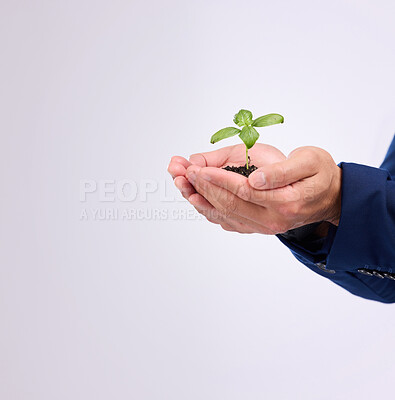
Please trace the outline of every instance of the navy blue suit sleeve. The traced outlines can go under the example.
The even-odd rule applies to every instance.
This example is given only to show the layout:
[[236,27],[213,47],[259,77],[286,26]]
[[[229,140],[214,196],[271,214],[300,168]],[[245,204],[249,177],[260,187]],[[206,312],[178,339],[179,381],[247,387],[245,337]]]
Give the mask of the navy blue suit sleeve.
[[395,177],[395,136],[394,136],[391,144],[388,150],[383,162],[380,167],[380,168],[388,170],[392,177]]
[[395,282],[392,275],[395,271],[395,181],[391,175],[395,176],[395,137],[380,169],[352,163],[341,163],[342,173],[342,184],[341,215],[338,227],[331,226],[325,238],[315,238],[311,235],[304,239],[296,238],[291,235],[278,235],[279,239],[289,248],[297,259],[314,271],[346,289],[353,294],[369,299],[387,303],[395,303]]

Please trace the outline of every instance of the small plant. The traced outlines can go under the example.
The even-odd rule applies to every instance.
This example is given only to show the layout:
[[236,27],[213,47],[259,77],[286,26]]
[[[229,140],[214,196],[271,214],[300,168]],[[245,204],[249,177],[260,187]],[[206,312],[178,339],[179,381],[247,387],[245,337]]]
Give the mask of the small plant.
[[259,134],[254,127],[262,127],[282,123],[284,122],[284,117],[278,114],[269,114],[253,119],[253,115],[250,111],[242,109],[234,116],[233,122],[243,129],[239,129],[235,127],[228,127],[220,130],[211,136],[211,143],[215,143],[223,139],[234,136],[238,134],[240,138],[244,143],[246,147],[246,169],[249,170],[249,161],[248,150],[253,147],[259,137]]

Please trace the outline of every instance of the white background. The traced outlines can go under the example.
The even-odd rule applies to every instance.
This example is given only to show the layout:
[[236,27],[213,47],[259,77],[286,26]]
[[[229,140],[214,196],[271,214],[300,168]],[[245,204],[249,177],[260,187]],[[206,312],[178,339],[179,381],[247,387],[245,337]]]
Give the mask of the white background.
[[[378,166],[395,131],[395,47],[394,2],[357,0],[327,1],[11,1],[0,2],[0,133],[1,192],[0,257],[0,398],[5,400],[90,399],[182,400],[207,399],[393,399],[395,318],[393,306],[362,300],[303,267],[275,237],[231,234],[202,220],[172,218],[132,220],[81,220],[82,209],[191,209],[180,200],[165,170],[172,154],[185,155],[220,148],[209,144],[211,133],[230,124],[234,113],[245,107],[257,114],[276,112],[285,115],[285,125],[262,130],[260,141],[275,145],[286,153],[301,145],[315,145],[327,149],[335,159]],[[88,194],[86,202],[80,202],[80,180],[117,181],[134,180],[143,196],[130,203],[101,201],[101,190]],[[166,198],[160,189],[144,198],[144,185],[153,181],[167,186]],[[239,143],[236,136],[226,144]]]

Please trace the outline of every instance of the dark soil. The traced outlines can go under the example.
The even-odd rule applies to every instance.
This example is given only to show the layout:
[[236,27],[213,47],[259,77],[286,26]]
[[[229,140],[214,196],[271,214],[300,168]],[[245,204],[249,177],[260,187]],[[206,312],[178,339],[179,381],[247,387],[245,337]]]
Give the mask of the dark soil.
[[249,165],[249,167],[247,170],[247,166],[246,164],[243,166],[227,166],[222,169],[224,169],[228,171],[234,172],[244,176],[247,177],[258,168],[254,165]]

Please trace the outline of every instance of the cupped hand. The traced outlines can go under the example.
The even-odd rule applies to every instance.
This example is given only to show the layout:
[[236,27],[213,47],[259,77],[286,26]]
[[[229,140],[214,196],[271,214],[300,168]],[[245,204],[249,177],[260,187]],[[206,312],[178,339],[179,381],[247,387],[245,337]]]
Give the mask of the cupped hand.
[[[194,206],[196,210],[202,214],[211,222],[221,225],[223,229],[243,233],[251,233],[256,232],[257,227],[255,223],[244,221],[239,218],[236,219],[217,210],[203,194],[197,192],[193,185],[187,180],[187,171],[191,166],[190,173],[195,167],[198,169],[209,167],[223,171],[229,180],[238,175],[233,172],[222,170],[222,167],[236,165],[241,166],[245,164],[245,146],[241,144],[239,145],[225,147],[215,151],[203,153],[197,153],[191,156],[189,161],[180,156],[173,156],[168,167],[168,172],[172,175],[175,184],[185,198]],[[286,159],[285,155],[279,150],[272,146],[264,144],[257,143],[249,152],[252,164],[258,167],[263,167]],[[248,178],[242,177],[246,182]]]
[[186,169],[186,179],[205,200],[194,206],[211,221],[222,225],[223,229],[241,232],[254,232],[266,234],[278,234],[310,223],[325,221],[338,225],[341,211],[341,186],[342,176],[341,169],[335,163],[329,153],[322,149],[314,147],[302,147],[291,152],[288,158],[264,165],[250,175],[248,179],[241,175],[218,168],[198,165],[189,165]]

